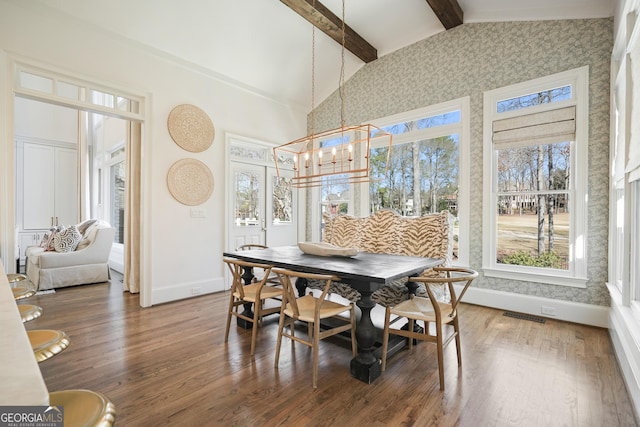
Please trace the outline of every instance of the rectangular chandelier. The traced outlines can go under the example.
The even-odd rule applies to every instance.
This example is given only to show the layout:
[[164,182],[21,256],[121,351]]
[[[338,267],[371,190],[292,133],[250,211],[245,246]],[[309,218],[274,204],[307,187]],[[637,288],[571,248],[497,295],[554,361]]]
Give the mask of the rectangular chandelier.
[[294,173],[291,186],[298,188],[306,188],[319,186],[325,183],[356,183],[370,181],[370,151],[373,144],[376,148],[387,147],[386,160],[384,161],[385,175],[387,170],[393,135],[371,124],[343,127],[307,136],[274,148],[274,158],[278,175],[280,178],[282,167],[292,168]]

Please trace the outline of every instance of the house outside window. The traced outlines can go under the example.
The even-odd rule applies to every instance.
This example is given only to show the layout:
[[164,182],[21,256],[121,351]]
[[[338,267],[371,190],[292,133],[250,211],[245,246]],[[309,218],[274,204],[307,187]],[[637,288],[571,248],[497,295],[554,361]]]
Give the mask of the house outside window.
[[484,230],[483,267],[487,276],[499,277],[580,287],[586,285],[586,219],[587,205],[586,188],[587,166],[587,88],[588,72],[587,67],[498,89],[485,93],[484,196]]

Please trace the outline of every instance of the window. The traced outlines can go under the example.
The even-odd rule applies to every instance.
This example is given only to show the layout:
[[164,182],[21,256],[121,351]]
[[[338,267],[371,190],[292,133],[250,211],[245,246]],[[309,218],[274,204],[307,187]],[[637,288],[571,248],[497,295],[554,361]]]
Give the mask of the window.
[[66,101],[69,105],[84,111],[101,111],[105,114],[131,118],[140,118],[140,101],[137,97],[122,95],[117,95],[113,92],[108,92],[101,88],[94,87],[92,83],[80,81],[71,82],[68,77],[35,69],[30,66],[23,64],[18,66],[16,86],[16,93],[32,97],[53,96]]
[[612,132],[610,152],[610,173],[609,258],[609,289],[612,296],[612,305],[625,314],[629,310],[632,328],[636,328],[640,317],[640,266],[637,261],[640,257],[640,142],[640,123],[638,112],[640,108],[640,34],[637,30],[637,10],[633,9],[626,14],[625,25],[618,30],[626,37],[620,37],[613,51],[612,70],[613,83],[612,92]]
[[274,174],[272,181],[272,224],[279,224],[292,223],[293,219],[293,200],[292,179],[289,177],[279,177]]
[[124,244],[125,207],[126,205],[125,193],[126,171],[125,148],[125,141],[123,140],[126,122],[118,119],[103,116],[99,122],[107,124],[105,131],[100,138],[105,145],[106,152],[104,157],[106,158],[105,170],[107,171],[108,181],[104,189],[104,193],[109,196],[104,206],[104,219],[111,224],[116,231],[114,238],[114,244]]
[[[321,218],[323,213],[328,213],[332,215],[341,214],[354,214],[350,206],[350,185],[348,182],[349,176],[340,174],[335,174],[330,177],[325,177],[322,179],[323,183],[321,187]],[[322,141],[322,147],[329,147],[339,145],[343,143],[342,138],[335,138]],[[349,141],[345,135],[345,143]]]
[[[638,113],[640,109],[640,43],[637,28],[639,24],[636,22],[627,58],[626,77],[627,82],[626,103],[627,131],[620,139],[621,144],[625,147],[624,151],[626,155],[624,168],[620,167],[615,173],[621,176],[622,182],[621,186],[625,188],[629,206],[625,212],[627,229],[629,234],[626,246],[630,250],[627,258],[628,284],[631,304],[634,309],[636,316],[640,316],[640,268],[637,261],[640,256],[640,120]],[[634,19],[637,19],[637,14],[633,13]],[[622,257],[623,252],[617,256]]]
[[235,196],[234,209],[235,215],[234,219],[236,226],[259,226],[261,221],[260,214],[260,199],[261,192],[260,188],[263,184],[263,180],[256,173],[249,171],[237,171],[235,174],[235,185],[234,192]]
[[485,93],[484,196],[484,231],[483,265],[485,275],[546,283],[583,287],[586,283],[586,231],[587,123],[587,67],[499,89]]
[[[634,260],[640,259],[640,181],[636,180],[630,184],[631,192],[631,197],[633,205],[631,209],[631,228],[630,245],[631,247],[629,259]],[[636,313],[640,313],[640,265],[636,262],[632,262],[629,267],[630,271],[630,280],[631,302],[635,309]]]
[[[396,115],[375,121],[375,125],[393,135],[391,153],[387,165],[387,147],[372,146],[370,153],[370,175],[372,180],[358,189],[355,185],[327,183],[321,187],[321,211],[334,214],[347,213],[363,216],[381,209],[390,209],[404,216],[419,216],[449,210],[454,219],[454,262],[468,264],[468,220],[469,216],[468,201],[469,164],[468,160],[469,98],[462,98],[457,100]],[[359,203],[359,210],[351,206]]]
[[110,211],[111,224],[116,230],[114,241],[116,243],[124,244],[124,229],[125,197],[125,161],[119,161],[118,163],[114,164],[110,167],[110,176],[111,180],[109,189],[110,191],[110,203],[111,213]]
[[628,224],[625,225],[625,168],[626,138],[625,101],[625,76],[621,73],[615,77],[615,88],[613,92],[612,103],[613,138],[611,152],[611,188],[610,197],[613,201],[610,218],[609,247],[609,281],[613,284],[622,292],[625,272],[625,257],[621,255],[626,252],[625,247],[625,230]]

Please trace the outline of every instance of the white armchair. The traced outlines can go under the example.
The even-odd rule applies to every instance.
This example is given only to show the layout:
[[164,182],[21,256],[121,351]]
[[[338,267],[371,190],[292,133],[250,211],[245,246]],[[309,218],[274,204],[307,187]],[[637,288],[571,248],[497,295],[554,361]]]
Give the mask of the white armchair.
[[108,261],[116,230],[108,224],[103,222],[98,222],[87,228],[80,243],[75,251],[65,252],[45,251],[45,249],[37,246],[27,248],[26,274],[37,290],[44,290],[77,285],[102,282],[109,280],[110,276]]

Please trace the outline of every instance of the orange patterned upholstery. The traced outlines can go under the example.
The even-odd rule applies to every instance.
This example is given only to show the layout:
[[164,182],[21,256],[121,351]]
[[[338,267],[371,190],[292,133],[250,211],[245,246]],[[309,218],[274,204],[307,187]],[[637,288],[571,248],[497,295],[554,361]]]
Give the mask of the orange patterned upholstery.
[[[382,253],[445,259],[443,266],[450,266],[453,252],[453,232],[452,217],[448,211],[416,217],[403,217],[390,210],[380,210],[367,217],[356,217],[345,215],[332,216],[324,214],[324,230],[323,241],[341,247],[357,247],[362,251],[374,253]],[[402,279],[375,292],[372,299],[383,305],[391,305],[408,298],[408,291],[405,285],[406,279]],[[359,299],[358,293],[345,284],[333,283],[332,291],[352,301]],[[423,286],[417,290],[418,295],[427,295]],[[422,276],[433,276],[433,272],[426,270]],[[316,283],[309,283],[310,287],[316,288]]]
[[370,216],[359,218],[346,215],[331,216],[324,214],[325,227],[322,241],[343,247],[357,247],[366,252],[428,257],[445,259],[445,264],[450,264],[452,258],[453,238],[452,219],[448,211],[417,217],[403,217],[389,210],[380,210]]

